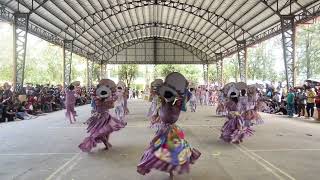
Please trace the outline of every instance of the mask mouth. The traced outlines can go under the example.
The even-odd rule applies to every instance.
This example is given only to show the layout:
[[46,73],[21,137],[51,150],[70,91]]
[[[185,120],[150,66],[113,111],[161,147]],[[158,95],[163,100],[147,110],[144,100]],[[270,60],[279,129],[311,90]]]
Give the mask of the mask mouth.
[[103,96],[107,96],[108,94],[108,92],[106,91],[101,91],[101,95]]
[[100,87],[96,90],[96,95],[101,98],[107,98],[111,96],[112,94],[111,90],[109,90],[111,89],[105,86],[102,86]]

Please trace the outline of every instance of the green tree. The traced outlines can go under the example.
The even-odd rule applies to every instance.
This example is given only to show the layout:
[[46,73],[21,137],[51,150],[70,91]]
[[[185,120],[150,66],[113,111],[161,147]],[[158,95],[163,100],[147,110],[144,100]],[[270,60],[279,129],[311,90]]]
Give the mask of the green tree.
[[133,81],[137,76],[139,72],[138,65],[122,65],[119,67],[118,76],[119,74],[119,79],[125,82],[127,86],[127,87],[131,87],[130,86]]
[[155,72],[156,76],[166,77],[169,74],[173,72],[180,72],[181,70],[181,66],[172,64],[163,64],[159,65],[156,65],[155,68]]
[[209,75],[208,79],[209,77],[209,82],[216,82],[218,80],[217,73],[217,69],[216,64],[210,64],[208,69],[209,69],[208,77]]
[[223,70],[223,82],[226,83],[230,81],[235,81],[237,82],[239,78],[238,67],[239,66],[238,63],[237,55],[236,54],[231,57],[224,59]]
[[2,82],[9,81],[7,82],[12,81],[13,77],[13,35],[12,26],[7,23],[0,22],[0,69],[0,81],[4,81]]
[[197,85],[199,81],[199,77],[200,78],[204,76],[200,76],[204,73],[199,73],[200,69],[195,65],[183,65],[179,67],[180,71],[180,73],[184,75],[185,77],[189,82],[191,84]]
[[320,76],[320,68],[319,64],[320,60],[320,39],[319,35],[320,29],[320,23],[316,23],[311,25],[303,26],[298,26],[301,27],[297,29],[296,43],[297,55],[297,61],[296,59],[297,65],[297,71],[298,77],[299,75],[301,79],[312,78],[319,78]]

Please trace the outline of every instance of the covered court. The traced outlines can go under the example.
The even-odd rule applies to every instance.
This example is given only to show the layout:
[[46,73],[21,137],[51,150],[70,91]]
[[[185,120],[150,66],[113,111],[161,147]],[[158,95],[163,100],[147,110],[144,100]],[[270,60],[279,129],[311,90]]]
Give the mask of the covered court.
[[[86,89],[94,86],[94,66],[99,66],[100,78],[106,78],[108,64],[175,64],[202,65],[203,71],[199,73],[208,86],[210,67],[215,67],[217,85],[221,87],[224,83],[224,59],[236,53],[238,73],[241,82],[247,82],[247,49],[255,45],[278,35],[282,38],[281,42],[286,86],[287,90],[297,85],[296,40],[296,27],[301,24],[312,24],[320,13],[320,0],[315,0],[142,0],[0,0],[0,21],[11,24],[13,33],[13,74],[12,83],[15,96],[21,93],[25,83],[26,48],[29,33],[62,48],[63,87],[70,85],[72,81],[73,53],[86,58]],[[123,130],[113,133],[111,138],[112,148],[106,152],[101,145],[90,153],[80,152],[78,145],[86,135],[85,121],[89,118],[91,109],[89,105],[78,107],[78,120],[74,125],[65,122],[64,111],[57,111],[34,119],[0,124],[0,179],[62,180],[74,180],[103,179],[110,180],[145,179],[152,180],[169,179],[168,174],[154,170],[146,176],[141,176],[136,172],[137,164],[155,131],[149,127],[150,121],[145,117],[150,103],[142,100],[129,100],[130,113],[126,118],[128,125]],[[191,173],[177,176],[173,179],[220,180],[247,180],[251,179],[268,180],[272,179],[285,180],[305,179],[312,180],[320,179],[319,163],[320,159],[320,127],[317,121],[266,114],[262,114],[265,124],[254,127],[255,135],[239,145],[225,143],[219,140],[220,130],[225,121],[224,117],[216,116],[214,107],[210,106],[198,107],[197,113],[183,112],[178,123],[186,133],[188,141],[203,154],[192,168]]]
[[[0,134],[1,141],[0,152],[0,173],[1,179],[41,179],[45,180],[64,179],[84,180],[89,179],[113,179],[117,180],[136,179],[154,180],[169,179],[167,174],[154,170],[146,176],[139,175],[135,170],[143,151],[147,146],[154,133],[154,129],[149,128],[150,123],[145,116],[149,103],[141,100],[133,100],[129,102],[131,112],[127,118],[128,124],[126,128],[118,132],[112,134],[111,141],[113,148],[104,152],[102,144],[89,154],[81,152],[77,147],[86,135],[85,130],[87,126],[82,123],[89,117],[90,106],[84,106],[77,108],[79,115],[79,120],[76,124],[70,125],[64,120],[64,114],[61,110],[32,120],[2,124]],[[258,179],[264,180],[277,179],[291,180],[296,179],[306,179],[315,180],[319,179],[319,169],[318,165],[320,146],[319,140],[320,134],[320,127],[311,120],[291,119],[275,115],[262,114],[266,124],[255,127],[255,136],[248,138],[242,145],[234,145],[225,143],[219,140],[220,129],[225,119],[214,115],[213,107],[201,107],[197,113],[183,113],[178,123],[183,128],[190,143],[201,151],[202,155],[195,165],[191,166],[191,173],[175,177],[175,179],[187,180],[195,179],[208,180],[215,179],[224,180],[235,179],[239,180]]]
[[0,20],[13,24],[14,63],[14,74],[13,83],[16,90],[20,89],[24,83],[25,60],[26,54],[27,34],[30,33],[56,45],[63,47],[63,80],[64,85],[71,83],[72,55],[74,53],[87,58],[87,87],[92,85],[93,64],[100,64],[100,72],[103,77],[106,73],[106,64],[203,64],[204,80],[208,81],[208,64],[216,64],[218,82],[222,83],[223,77],[223,59],[237,53],[239,68],[239,75],[242,82],[247,82],[247,48],[277,35],[281,34],[285,69],[286,74],[287,88],[294,87],[296,83],[295,37],[296,27],[300,24],[309,24],[320,15],[320,0],[248,0],[242,1],[204,0],[200,1],[190,0],[171,0],[167,1],[157,0],[139,0],[119,1],[109,0],[105,1],[97,0],[0,0]]

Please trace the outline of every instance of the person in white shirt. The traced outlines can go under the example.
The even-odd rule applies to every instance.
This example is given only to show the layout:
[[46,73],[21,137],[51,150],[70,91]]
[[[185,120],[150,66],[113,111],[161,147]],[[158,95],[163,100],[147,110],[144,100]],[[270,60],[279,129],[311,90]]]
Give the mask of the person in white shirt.
[[190,88],[190,91],[192,94],[189,101],[190,106],[191,110],[191,112],[196,112],[197,100],[196,93],[194,89],[195,88]]

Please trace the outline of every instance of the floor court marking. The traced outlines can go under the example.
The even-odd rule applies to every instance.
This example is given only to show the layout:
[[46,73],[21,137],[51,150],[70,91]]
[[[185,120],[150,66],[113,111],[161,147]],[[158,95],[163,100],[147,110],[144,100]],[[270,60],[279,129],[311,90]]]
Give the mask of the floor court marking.
[[2,154],[0,154],[0,156],[38,156],[53,155],[75,155],[78,153],[7,153],[9,154],[4,153]]
[[72,158],[62,165],[51,174],[44,180],[50,180],[54,179],[54,177],[58,174],[71,163],[73,163],[73,161],[77,160],[78,157],[79,159],[81,152],[80,152],[76,154],[72,157]]
[[247,151],[252,152],[281,152],[296,151],[320,151],[320,149],[251,149]]
[[[181,125],[181,124],[179,125],[178,123],[178,126],[183,127],[210,127],[208,128],[213,127],[221,127],[221,125],[210,125],[194,124],[195,125],[189,124]],[[48,129],[70,129],[68,128],[73,129],[73,128],[76,129],[80,128],[82,129],[88,127],[86,126],[76,126],[72,127],[66,126],[54,126],[52,127],[48,127]],[[128,125],[125,127],[130,128],[147,128],[150,126],[148,125]]]
[[57,174],[56,173],[56,178],[54,179],[61,179],[62,177],[63,176],[68,174],[66,173],[68,173],[77,165],[78,165],[79,162],[82,158],[82,156],[78,156],[80,157],[75,158],[70,164],[65,167]]
[[[255,153],[250,151],[249,149],[242,145],[241,144],[239,145],[231,144],[244,154],[256,162],[272,174],[280,180],[286,180],[278,173],[280,173],[286,177],[287,178],[291,180],[296,180],[295,178],[290,175],[274,165],[260,156]],[[220,135],[217,131],[219,129],[214,128],[213,131],[215,134]],[[277,171],[279,172],[276,172]]]
[[246,151],[250,152],[250,153],[266,163],[272,167],[277,170],[281,173],[286,176],[291,180],[295,180],[296,179],[281,169],[277,167],[273,164],[266,160],[262,157],[251,151],[252,152],[248,151],[250,150],[244,146],[240,144],[239,146],[246,150]]

